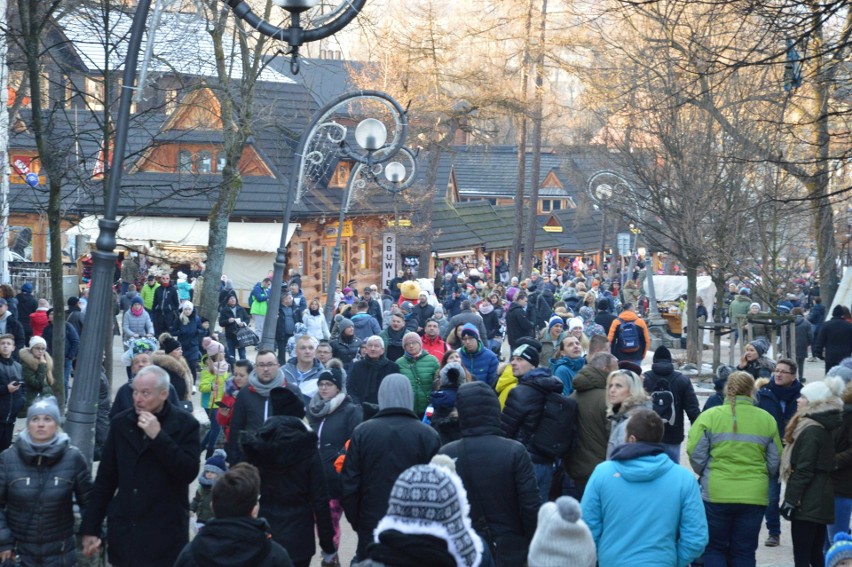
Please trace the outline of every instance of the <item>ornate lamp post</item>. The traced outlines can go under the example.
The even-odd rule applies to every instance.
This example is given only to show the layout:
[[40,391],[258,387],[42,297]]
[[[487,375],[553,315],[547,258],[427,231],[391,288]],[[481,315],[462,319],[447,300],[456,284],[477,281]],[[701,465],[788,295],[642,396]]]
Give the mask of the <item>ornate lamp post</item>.
[[[615,196],[621,195],[625,192],[632,196],[636,195],[635,191],[628,181],[621,175],[608,170],[602,170],[591,175],[588,184],[588,195],[603,213],[606,208],[606,202]],[[650,263],[646,268],[649,305],[648,327],[664,327],[666,323],[660,315],[658,310],[653,279],[653,259],[650,249],[648,255]],[[634,252],[638,249],[640,232],[637,228],[633,242]],[[642,209],[637,207],[636,219],[641,225],[642,215]],[[633,260],[631,260],[630,271],[632,275]]]
[[[350,181],[367,175],[373,182],[377,180],[384,164],[390,161],[403,148],[407,132],[407,119],[405,111],[394,99],[384,92],[372,90],[362,90],[343,94],[330,101],[316,112],[299,141],[297,149],[293,156],[293,164],[282,226],[282,233],[274,264],[268,311],[261,340],[261,348],[274,349],[281,293],[281,284],[286,264],[286,249],[292,206],[299,202],[308,185],[326,177],[328,169],[342,158],[359,163],[350,176]],[[367,107],[378,110],[383,119],[370,118],[361,122],[356,130],[356,140],[362,151],[356,150],[347,139],[348,130],[340,121],[364,115]],[[343,227],[343,218],[352,191],[348,183],[342,204],[338,229],[336,254],[339,267],[339,250]],[[336,275],[330,281],[329,295],[333,295]]]
[[[391,162],[384,166],[380,164],[360,163],[354,168],[350,174],[344,194],[338,224],[338,228],[335,247],[332,253],[332,265],[326,299],[325,316],[331,322],[334,310],[334,299],[340,265],[341,240],[343,229],[344,217],[349,208],[353,192],[358,189],[364,189],[369,181],[391,193],[394,197],[395,221],[398,222],[396,195],[413,184],[416,172],[416,156],[411,150],[403,146],[396,155],[402,154],[405,159],[411,164],[409,170],[399,161]],[[361,147],[366,148],[359,137],[356,128],[356,139]],[[367,119],[359,127],[368,121],[373,119]],[[368,158],[372,157],[368,152]]]
[[[108,183],[104,193],[104,215],[99,221],[100,232],[93,253],[93,269],[87,315],[88,324],[83,329],[74,384],[69,401],[65,427],[74,445],[78,447],[90,463],[92,459],[100,374],[103,370],[104,345],[112,330],[107,322],[112,320],[112,277],[117,256],[115,252],[117,225],[116,216],[128,133],[131,101],[136,80],[138,56],[152,0],[138,0],[131,26],[122,82],[125,87],[122,91],[116,121],[114,148]],[[329,37],[350,23],[360,12],[368,0],[342,0],[319,27],[307,29],[302,26],[301,14],[318,4],[318,0],[273,0],[276,4],[290,13],[290,25],[286,28],[277,27],[256,16],[243,0],[227,0],[236,16],[267,36],[284,41],[291,47],[291,71],[295,74],[299,72],[298,50],[301,45]],[[273,286],[273,290],[277,289],[280,296],[280,286]]]

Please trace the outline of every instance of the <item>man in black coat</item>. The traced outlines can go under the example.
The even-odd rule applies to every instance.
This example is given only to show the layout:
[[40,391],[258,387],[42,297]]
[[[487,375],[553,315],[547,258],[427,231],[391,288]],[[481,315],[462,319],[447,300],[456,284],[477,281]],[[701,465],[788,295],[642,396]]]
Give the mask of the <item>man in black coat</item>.
[[373,541],[373,531],[387,511],[390,492],[398,476],[411,466],[428,463],[441,447],[438,433],[431,427],[421,422],[413,410],[413,394],[410,382],[404,375],[395,373],[388,376],[382,381],[378,394],[380,411],[371,419],[358,426],[353,433],[341,474],[342,505],[347,519],[359,535],[356,556],[360,560],[366,558],[365,547]]
[[26,347],[25,331],[22,325],[18,320],[14,318],[9,310],[7,302],[5,298],[0,298],[0,335],[6,334],[13,335],[15,344],[15,350],[13,354],[13,360],[19,361],[18,355],[19,351]]
[[28,343],[32,335],[32,329],[30,325],[30,315],[38,309],[38,301],[32,294],[33,287],[30,282],[26,282],[21,286],[21,290],[16,296],[18,303],[18,319],[24,329],[25,335],[25,341]]
[[466,488],[471,509],[471,519],[476,526],[481,517],[488,526],[497,548],[497,566],[520,567],[525,564],[529,545],[536,528],[539,499],[538,488],[529,455],[522,444],[504,437],[500,425],[501,415],[499,401],[493,389],[483,382],[470,382],[459,387],[456,402],[462,438],[446,445],[439,451],[456,460],[456,471]]
[[538,368],[540,356],[539,342],[530,339],[524,339],[523,343],[512,352],[511,364],[513,373],[518,379],[518,385],[511,390],[506,401],[501,419],[501,427],[506,437],[520,442],[525,446],[530,456],[539,490],[540,503],[547,501],[554,470],[554,459],[537,452],[532,445],[532,439],[540,423],[548,393],[562,393],[564,385],[561,380],[553,376],[548,369]]
[[190,414],[179,410],[167,402],[169,391],[169,375],[158,367],[150,366],[142,369],[133,381],[134,407],[119,414],[112,420],[89,503],[84,512],[80,530],[85,555],[92,556],[101,546],[100,536],[103,520],[107,518],[109,557],[110,564],[117,566],[171,567],[188,541],[189,501],[188,492],[199,471],[200,438],[198,421]]
[[418,303],[412,308],[412,317],[416,319],[417,325],[416,332],[422,336],[424,332],[426,321],[434,315],[434,307],[428,303],[428,292],[420,291]]
[[506,328],[507,336],[511,350],[515,350],[520,343],[519,340],[524,337],[534,337],[535,332],[535,328],[526,310],[528,298],[526,292],[520,291],[517,294],[510,308],[506,317]]
[[824,360],[826,373],[832,368],[840,363],[843,359],[852,355],[852,324],[843,319],[843,306],[837,305],[832,311],[832,318],[824,323],[820,329],[819,334],[813,347],[813,352],[816,357]]
[[378,403],[378,399],[381,383],[389,375],[400,372],[399,366],[393,361],[389,360],[385,354],[384,342],[377,336],[372,336],[366,340],[366,356],[354,364],[347,380],[347,392],[354,403],[359,404],[367,403],[374,404]]
[[[691,380],[674,369],[671,353],[667,347],[661,346],[654,351],[652,369],[643,374],[644,388],[650,394],[656,391],[671,392],[674,407],[673,424],[664,418],[665,428],[662,444],[666,446],[666,453],[675,463],[680,464],[681,445],[684,438],[684,421],[683,417],[685,412],[691,423],[696,420],[701,411]],[[663,394],[656,396],[661,400],[668,396]]]
[[161,284],[154,293],[153,308],[155,332],[157,336],[165,332],[170,332],[179,313],[179,300],[177,288],[171,285],[169,275],[163,275],[161,278]]

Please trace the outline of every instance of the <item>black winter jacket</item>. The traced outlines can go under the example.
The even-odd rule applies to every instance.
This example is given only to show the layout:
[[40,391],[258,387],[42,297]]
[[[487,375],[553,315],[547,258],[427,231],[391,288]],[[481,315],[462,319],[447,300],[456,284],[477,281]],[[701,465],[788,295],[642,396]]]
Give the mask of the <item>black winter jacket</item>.
[[192,542],[186,545],[173,567],[232,567],[241,566],[264,567],[294,567],[286,550],[279,544],[270,538],[270,527],[264,519],[247,517],[241,518],[232,517],[212,520],[207,522]]
[[[228,305],[223,305],[219,310],[219,318],[218,323],[225,331],[226,338],[235,341],[239,330],[241,327],[239,324],[240,322],[248,324],[251,319],[247,311],[240,305],[235,305],[236,316]],[[231,318],[236,320],[232,323],[228,323]]]
[[31,564],[26,559],[39,557],[44,565],[72,565],[76,549],[66,546],[74,531],[73,498],[83,509],[87,505],[92,483],[88,465],[79,450],[71,445],[67,435],[61,433],[56,442],[42,451],[37,451],[27,439],[19,437],[15,444],[0,454],[0,552],[16,547],[25,564]]
[[546,396],[550,392],[561,393],[563,389],[563,383],[546,369],[536,367],[518,380],[518,385],[511,390],[506,401],[501,420],[501,425],[503,432],[506,437],[520,442],[527,448],[533,463],[545,464],[553,461],[548,457],[538,454],[531,446],[532,437],[539,423],[542,414]]
[[508,567],[521,567],[526,563],[528,547],[536,528],[539,499],[538,489],[529,455],[523,445],[502,436],[500,406],[496,395],[486,383],[474,382],[459,387],[456,401],[461,429],[462,439],[445,445],[440,452],[456,460],[456,471],[466,488],[471,509],[471,520],[475,523],[483,516],[497,544],[496,565]]
[[506,331],[511,350],[516,348],[518,340],[523,337],[535,337],[535,329],[534,325],[525,311],[518,303],[514,303],[509,310],[506,319]]
[[361,407],[353,402],[350,397],[346,396],[339,406],[332,412],[320,418],[315,417],[309,410],[307,415],[309,424],[317,432],[319,449],[330,498],[338,501],[341,497],[340,476],[334,467],[334,463],[338,456],[344,452],[345,443],[350,439],[355,428],[362,422],[363,414]]
[[[227,454],[228,463],[232,465],[242,461],[241,445],[243,432],[251,432],[260,428],[268,418],[273,415],[269,398],[261,395],[254,390],[253,386],[250,385],[241,389],[232,409],[231,414],[230,432],[228,437]],[[285,377],[284,386],[297,395],[297,399],[303,399],[300,389],[294,384],[287,382]],[[278,370],[282,375],[284,371]]]
[[18,301],[18,319],[26,333],[31,334],[32,330],[29,315],[36,311],[38,307],[38,301],[31,293],[27,293],[22,291],[15,296]]
[[400,372],[399,366],[384,355],[376,360],[365,358],[356,362],[348,376],[346,390],[355,404],[366,403],[378,404],[378,392],[381,382],[387,375]]
[[671,391],[674,399],[675,413],[675,421],[673,425],[665,424],[665,430],[662,443],[669,444],[680,444],[684,439],[684,411],[691,422],[695,421],[701,412],[693,386],[689,378],[674,370],[672,362],[655,362],[652,366],[652,370],[645,372],[643,376],[645,390],[649,393],[659,389],[666,389]]
[[321,548],[328,554],[336,551],[333,540],[334,532],[330,513],[328,493],[317,444],[317,435],[306,427],[302,420],[289,416],[273,416],[257,430],[246,435],[242,445],[246,460],[259,468],[261,478],[260,515],[269,522],[273,539],[284,547],[294,562],[298,563],[309,560],[315,554],[314,523],[315,518]]
[[434,429],[422,423],[411,410],[403,408],[386,408],[381,410],[371,419],[358,426],[353,433],[341,475],[342,504],[347,518],[357,532],[359,539],[359,551],[363,552],[366,543],[371,542],[373,530],[387,511],[388,501],[391,490],[400,473],[415,464],[427,464],[440,448],[440,439]]
[[331,341],[330,345],[332,349],[332,355],[340,360],[344,363],[344,369],[350,373],[356,357],[359,353],[362,342],[357,336],[353,335],[349,341],[344,341],[341,336]]
[[144,565],[148,567],[171,567],[188,540],[189,518],[189,486],[198,475],[200,447],[199,423],[192,415],[166,403],[157,416],[162,431],[152,440],[137,426],[137,412],[132,408],[120,413],[112,420],[89,504],[83,515],[79,534],[100,536],[103,519],[108,518],[108,559],[115,566]]
[[10,393],[7,386],[12,382],[17,381],[22,381],[22,368],[20,363],[11,358],[7,359],[0,357],[0,423],[14,424],[16,419],[17,414],[24,406],[26,402],[24,387],[19,388],[16,392]]
[[770,414],[775,419],[778,426],[779,436],[783,441],[786,426],[797,410],[797,403],[803,384],[797,380],[789,386],[783,388],[775,384],[771,377],[770,382],[765,386],[760,388],[756,396],[757,406]]
[[841,317],[833,317],[821,326],[818,336],[813,347],[813,351],[816,356],[825,360],[825,365],[826,371],[836,365],[845,358],[852,355],[852,323],[847,322]]

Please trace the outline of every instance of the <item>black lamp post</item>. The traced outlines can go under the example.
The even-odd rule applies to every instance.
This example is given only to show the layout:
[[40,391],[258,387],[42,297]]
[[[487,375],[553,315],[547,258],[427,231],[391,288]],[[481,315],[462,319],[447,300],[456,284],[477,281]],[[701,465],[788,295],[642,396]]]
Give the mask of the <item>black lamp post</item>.
[[[281,238],[275,259],[269,301],[270,308],[265,320],[261,342],[261,348],[274,349],[281,294],[281,285],[286,264],[286,250],[290,221],[293,205],[299,202],[308,185],[325,179],[329,168],[342,158],[354,161],[365,166],[361,171],[370,171],[369,177],[375,181],[384,164],[392,159],[403,148],[407,132],[407,119],[405,111],[397,101],[384,92],[372,90],[361,90],[343,94],[330,101],[316,112],[301,137],[294,155],[282,226]],[[338,120],[351,119],[357,115],[364,115],[367,105],[378,106],[382,116],[392,127],[389,131],[382,121],[372,118],[362,121],[356,130],[356,140],[363,151],[356,151],[347,140],[348,129]],[[345,213],[351,191],[348,185],[341,207],[341,221],[338,227],[338,239],[337,256],[339,264],[339,242],[343,228],[342,218]],[[350,176],[350,180],[356,177],[357,166]],[[329,285],[333,297],[333,278]]]
[[[74,445],[78,447],[90,463],[93,457],[94,437],[100,375],[103,370],[104,343],[112,330],[108,322],[112,320],[112,287],[114,268],[117,256],[114,252],[118,225],[116,217],[128,133],[131,101],[136,80],[138,56],[152,0],[138,0],[130,31],[119,108],[116,118],[115,140],[108,183],[104,193],[104,215],[99,221],[100,230],[93,255],[93,267],[87,315],[88,324],[83,329],[74,383],[68,405],[65,427]],[[318,4],[318,0],[273,0],[275,4],[291,13],[289,28],[279,28],[256,16],[243,0],[227,0],[236,16],[265,35],[286,42],[291,48],[291,71],[295,74],[299,72],[298,50],[301,45],[328,37],[341,30],[359,14],[367,0],[342,0],[323,26],[307,29],[302,27],[301,14]],[[280,285],[275,285],[272,290],[280,295]]]

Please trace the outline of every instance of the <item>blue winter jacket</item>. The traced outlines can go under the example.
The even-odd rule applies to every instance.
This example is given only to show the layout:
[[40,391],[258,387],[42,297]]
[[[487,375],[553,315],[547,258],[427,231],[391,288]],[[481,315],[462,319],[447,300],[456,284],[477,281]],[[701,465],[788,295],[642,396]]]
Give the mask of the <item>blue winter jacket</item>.
[[586,363],[585,356],[573,359],[565,356],[551,361],[551,370],[553,375],[560,379],[563,383],[563,395],[568,396],[573,392],[573,379]]
[[617,567],[627,565],[633,567],[686,566],[702,554],[708,541],[708,529],[701,495],[693,474],[685,468],[674,463],[663,451],[661,445],[641,443],[628,443],[617,448],[610,460],[600,463],[591,475],[582,498],[583,519],[590,529],[597,548],[599,567]]
[[477,341],[478,344],[477,349],[473,354],[469,353],[463,348],[458,351],[460,355],[463,365],[468,371],[474,379],[485,382],[494,389],[496,384],[497,376],[498,358],[490,349],[484,348],[481,341]]
[[351,318],[355,331],[355,336],[359,338],[361,341],[365,341],[371,336],[380,334],[382,329],[381,329],[373,316],[368,313],[359,313],[352,316]]

